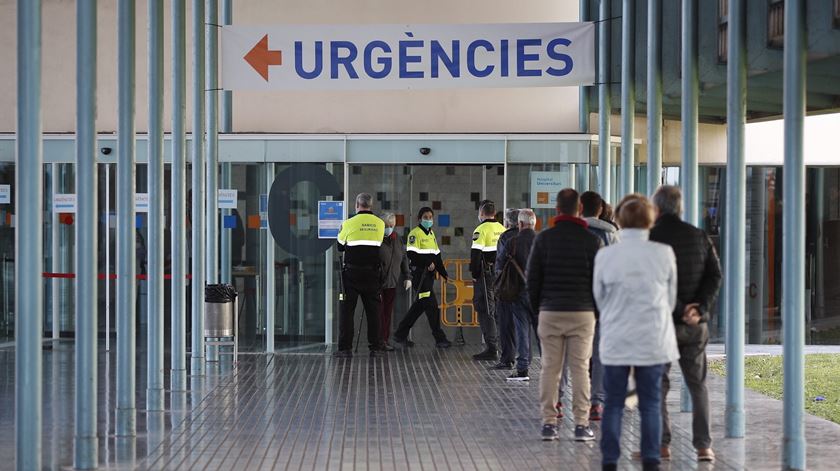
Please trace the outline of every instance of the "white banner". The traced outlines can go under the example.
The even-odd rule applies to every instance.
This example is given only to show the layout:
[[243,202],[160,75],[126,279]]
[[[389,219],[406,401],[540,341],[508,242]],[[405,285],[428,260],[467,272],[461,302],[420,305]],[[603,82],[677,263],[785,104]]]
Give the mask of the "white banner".
[[567,86],[592,85],[595,81],[595,30],[593,22],[578,23],[536,23],[448,25],[316,25],[226,26],[222,28],[221,52],[222,88],[229,89],[408,89]]

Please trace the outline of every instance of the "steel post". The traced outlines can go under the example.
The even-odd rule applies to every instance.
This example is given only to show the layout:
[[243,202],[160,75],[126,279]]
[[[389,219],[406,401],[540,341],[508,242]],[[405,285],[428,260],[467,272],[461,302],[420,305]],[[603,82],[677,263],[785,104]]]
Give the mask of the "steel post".
[[788,0],[785,5],[784,26],[784,148],[783,192],[785,204],[785,215],[783,219],[782,254],[782,311],[784,366],[783,396],[784,400],[783,437],[783,470],[806,470],[806,444],[804,432],[804,373],[805,297],[805,196],[806,192],[804,155],[803,150],[806,95],[806,54],[807,42],[805,22],[805,0]]
[[612,155],[610,147],[611,124],[610,119],[611,115],[610,64],[610,0],[600,0],[599,10],[598,41],[598,54],[599,126],[598,130],[599,154],[598,160],[599,170],[599,192],[605,201],[611,201]]
[[647,177],[647,192],[652,195],[660,185],[662,168],[662,18],[662,0],[650,0],[648,4],[647,59],[647,114],[648,136]]
[[729,27],[727,49],[728,53],[727,72],[727,164],[724,236],[725,240],[724,265],[725,273],[724,311],[726,318],[726,408],[725,412],[726,438],[740,438],[744,436],[745,423],[744,410],[744,382],[745,292],[744,286],[745,269],[746,174],[744,137],[746,113],[746,0],[730,0],[728,13]]
[[207,0],[205,14],[206,22],[206,65],[205,73],[206,77],[206,130],[207,134],[206,173],[206,267],[206,283],[214,284],[219,282],[219,269],[218,258],[219,252],[218,229],[218,150],[219,140],[218,101],[219,97],[218,86],[218,0]]
[[621,156],[621,180],[620,195],[626,195],[634,192],[634,174],[635,150],[634,146],[635,132],[634,126],[636,93],[635,72],[635,0],[624,0],[622,7],[622,44],[621,49],[622,53],[621,104],[622,133]]
[[[275,242],[269,230],[262,231],[266,238],[266,248],[265,259],[266,263],[265,284],[266,328],[265,326],[266,338],[266,353],[273,353],[275,349],[274,329],[275,325],[275,291],[276,287],[275,276]],[[275,163],[270,162],[265,164],[265,195],[270,194],[271,188],[274,182],[275,174]],[[284,334],[289,335],[288,322],[284,326]],[[284,296],[284,302],[289,303],[288,296]],[[284,285],[284,289],[287,289],[288,279]]]
[[44,301],[43,274],[43,169],[41,114],[41,56],[42,48],[41,21],[42,9],[40,0],[18,0],[17,5],[17,143],[15,197],[19,218],[15,235],[16,260],[15,269],[15,312],[19,315],[16,328],[15,377],[15,432],[16,466],[18,470],[41,469],[42,425],[42,344]]
[[[579,86],[579,131],[582,133],[589,133],[589,119],[590,109],[587,97],[588,88],[585,86]],[[581,22],[589,21],[589,0],[579,0],[579,17]]]
[[[231,231],[222,229],[220,233],[220,246],[221,282],[226,283],[232,283],[232,262]],[[229,134],[233,132],[232,121],[232,90],[221,91],[221,132],[225,134]],[[222,0],[221,9],[221,23],[224,25],[231,25],[233,17],[233,0]],[[232,189],[232,164],[228,162],[221,163],[221,184],[224,189]],[[229,209],[225,209],[221,211],[223,216],[230,216],[233,212]]]
[[74,468],[79,469],[95,469],[98,465],[97,406],[97,321],[98,314],[97,279],[97,248],[98,242],[97,219],[97,197],[96,132],[95,128],[97,84],[96,80],[97,0],[78,0],[77,5],[77,49],[76,86],[77,96],[76,169],[75,173],[78,205],[76,225],[76,283],[75,304],[76,318],[74,452]]
[[204,349],[204,335],[205,239],[205,183],[204,179],[205,165],[204,145],[205,139],[204,133],[205,115],[204,103],[205,87],[204,61],[205,35],[204,0],[193,0],[193,79],[192,186],[191,216],[192,230],[192,247],[191,314],[192,318],[191,347],[191,374],[198,376],[203,375]]
[[698,53],[697,22],[697,0],[682,0],[682,80],[681,84],[682,94],[682,107],[681,111],[682,127],[682,156],[680,180],[682,188],[684,204],[684,221],[696,226],[699,224],[698,175],[698,108],[699,86]]
[[132,437],[136,435],[136,407],[135,402],[136,348],[135,329],[136,310],[135,200],[135,57],[136,25],[134,0],[118,0],[118,132],[117,219],[117,280],[116,284],[117,312],[117,374],[116,435],[120,437]]

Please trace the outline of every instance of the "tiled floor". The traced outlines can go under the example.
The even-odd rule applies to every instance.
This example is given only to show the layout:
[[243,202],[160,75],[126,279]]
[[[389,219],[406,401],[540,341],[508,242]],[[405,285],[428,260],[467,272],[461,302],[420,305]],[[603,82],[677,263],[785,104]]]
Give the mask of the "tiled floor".
[[[106,469],[497,469],[599,469],[600,459],[597,442],[579,443],[571,441],[572,425],[568,418],[563,421],[561,441],[540,442],[537,401],[538,365],[533,366],[531,384],[510,384],[503,381],[507,372],[491,372],[468,357],[479,348],[475,344],[443,351],[423,347],[390,353],[386,358],[371,359],[363,353],[350,360],[337,360],[316,351],[310,352],[241,356],[236,370],[224,364],[212,367],[204,377],[195,378],[192,391],[168,402],[165,414],[143,414],[143,371],[138,371],[138,438],[128,441],[113,438],[113,421],[105,412],[113,408],[113,382],[100,381],[100,427],[110,433],[101,440],[100,461]],[[723,380],[711,378],[715,446],[719,457],[714,469],[780,469],[781,404],[748,391],[747,440],[723,440]],[[72,396],[73,360],[72,343],[63,343],[45,354],[44,463],[48,468],[61,469],[72,466]],[[840,459],[840,426],[811,417],[807,418],[809,469],[835,469]],[[0,350],[0,431],[6,439],[0,442],[0,470],[13,462],[13,350]],[[689,434],[690,414],[678,414],[678,383],[669,399],[675,423],[674,458],[664,469],[697,469]],[[626,414],[622,469],[641,468],[629,459],[631,450],[638,448],[638,417],[633,412]],[[114,375],[113,357],[102,354],[100,373]]]

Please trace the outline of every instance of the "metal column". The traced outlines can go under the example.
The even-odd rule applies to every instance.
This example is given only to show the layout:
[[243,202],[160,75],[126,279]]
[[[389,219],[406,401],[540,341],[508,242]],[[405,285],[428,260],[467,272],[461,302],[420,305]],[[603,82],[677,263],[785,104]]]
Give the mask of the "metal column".
[[[276,298],[275,293],[276,286],[275,277],[275,242],[269,230],[261,230],[266,239],[266,252],[265,295],[266,299],[265,303],[266,309],[266,353],[273,353],[275,349],[274,335],[275,317],[275,302]],[[265,194],[270,194],[271,189],[275,176],[275,163],[271,162],[265,164]],[[287,321],[283,326],[284,334],[289,335],[290,331]],[[288,288],[288,279],[284,279],[284,290]],[[288,296],[284,296],[284,302],[289,303]]]
[[783,468],[787,470],[806,470],[806,443],[804,433],[804,358],[803,354],[805,325],[804,319],[805,305],[805,169],[803,148],[806,82],[806,53],[805,2],[801,0],[788,0],[785,5],[784,20],[785,35],[784,40],[784,157],[783,190],[785,205],[785,215],[783,219],[782,320],[783,327],[784,371]]
[[[588,89],[584,86],[579,86],[579,129],[581,133],[589,133],[589,112],[590,114],[589,103],[587,98],[588,92],[587,94]],[[580,12],[579,15],[580,21],[589,21],[589,0],[579,0],[579,8]]]
[[634,174],[635,150],[634,145],[635,131],[634,127],[635,109],[635,0],[624,0],[622,10],[622,53],[621,116],[622,121],[621,178],[620,195],[626,195],[634,192]]
[[77,96],[76,183],[78,208],[76,226],[76,321],[74,469],[95,469],[98,464],[97,411],[97,321],[98,314],[97,279],[97,200],[96,133],[95,128],[96,106],[96,84],[97,0],[79,0],[77,4],[77,52],[76,85]]
[[599,171],[599,192],[605,201],[612,201],[611,193],[612,157],[610,146],[611,125],[610,120],[611,115],[610,78],[610,62],[609,58],[610,44],[610,0],[600,0],[599,10],[598,41],[598,50],[599,114],[599,155],[598,159]]
[[136,373],[136,354],[135,323],[136,316],[135,223],[135,63],[135,0],[120,0],[118,4],[118,148],[117,203],[117,276],[116,288],[117,308],[117,374],[116,435],[122,437],[132,437],[136,435],[135,377]]
[[647,67],[647,124],[648,128],[647,185],[648,193],[652,195],[660,185],[662,166],[662,62],[661,58],[662,48],[662,0],[650,0],[648,4]]
[[206,235],[207,239],[206,254],[206,282],[210,284],[218,283],[219,277],[218,253],[219,249],[218,236],[218,145],[219,141],[218,132],[218,0],[207,0],[206,7],[206,71],[206,128],[207,134],[206,189]]
[[725,412],[726,438],[739,438],[744,436],[745,422],[743,403],[744,399],[744,385],[745,291],[744,287],[745,273],[746,172],[744,138],[746,111],[746,0],[730,0],[728,16],[727,109],[727,172],[726,176],[724,276],[725,285],[724,298],[724,312],[726,316],[726,408]]
[[163,202],[164,197],[163,124],[163,70],[164,46],[163,41],[164,5],[163,0],[148,0],[148,88],[149,92],[148,165],[149,222],[148,229],[148,282],[149,298],[148,302],[147,367],[147,392],[146,405],[148,411],[160,411],[164,410],[164,272],[164,225]]
[[186,12],[185,1],[172,1],[172,128],[171,151],[172,155],[171,174],[171,270],[171,391],[182,391],[186,390],[186,295],[186,236],[185,223],[186,201],[186,172],[185,157],[186,153],[185,130],[186,84]]
[[684,202],[684,221],[696,226],[699,224],[698,175],[698,107],[699,85],[698,56],[697,21],[697,0],[682,0],[682,107],[681,113],[682,125],[682,162],[680,179]]
[[43,298],[43,166],[41,116],[41,0],[19,0],[17,6],[17,94],[18,98],[17,119],[16,196],[17,212],[20,216],[17,225],[15,245],[16,251],[15,278],[15,312],[19,314],[16,333],[15,414],[16,466],[18,470],[41,469],[42,423],[42,337],[44,305]]
[[[220,233],[220,245],[221,283],[232,283],[231,269],[232,265],[231,242],[231,231],[222,229]],[[233,132],[232,123],[232,90],[221,91],[221,133],[229,134]],[[231,189],[232,185],[232,166],[230,162],[225,162],[221,164],[221,186],[226,189]],[[221,15],[221,21],[223,25],[231,25],[233,13],[233,0],[222,0]],[[221,215],[226,216],[233,214],[231,209],[223,209]]]
[[205,88],[204,61],[205,35],[204,0],[193,0],[193,87],[192,180],[191,220],[192,226],[192,250],[191,313],[192,317],[191,350],[191,374],[198,376],[203,375],[204,350],[204,297],[205,275],[204,261],[205,251],[205,193],[204,176],[205,166],[204,143],[204,123],[205,115],[204,102]]

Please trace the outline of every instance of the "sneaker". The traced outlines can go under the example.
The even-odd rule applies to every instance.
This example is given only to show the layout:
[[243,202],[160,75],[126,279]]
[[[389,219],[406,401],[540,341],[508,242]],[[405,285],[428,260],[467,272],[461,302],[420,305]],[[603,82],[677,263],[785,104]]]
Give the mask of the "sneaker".
[[494,349],[487,349],[479,353],[472,356],[473,360],[478,361],[496,361],[498,357],[497,351]]
[[562,402],[555,403],[555,407],[557,411],[557,416],[555,416],[559,419],[561,419],[564,417],[563,406]]
[[603,406],[599,404],[593,404],[590,409],[590,414],[589,421],[601,421],[603,412]]
[[352,358],[352,351],[350,350],[339,350],[333,353],[333,357],[338,358]]
[[558,439],[558,430],[556,425],[550,424],[544,424],[541,433],[541,437],[543,441],[552,441]]
[[385,355],[385,351],[383,350],[373,349],[375,350],[370,350],[370,357],[384,357]]
[[401,338],[394,336],[393,339],[396,343],[403,345],[405,347],[412,347],[416,344],[412,341],[405,338]]
[[579,425],[575,427],[575,441],[591,441],[595,440],[595,435],[589,426],[585,426]]
[[386,351],[387,352],[393,351],[396,349],[391,344],[387,344],[387,343],[383,345],[382,350]]
[[444,340],[436,342],[436,347],[442,349],[450,348],[452,345],[450,341],[445,339]]
[[697,457],[698,461],[703,462],[715,462],[715,454],[711,448],[701,448],[697,450]]
[[491,366],[487,369],[494,370],[509,370],[513,369],[513,365],[512,363],[504,362],[499,362]]
[[507,381],[529,381],[530,379],[529,375],[527,370],[521,370],[523,371],[518,371],[507,378]]

